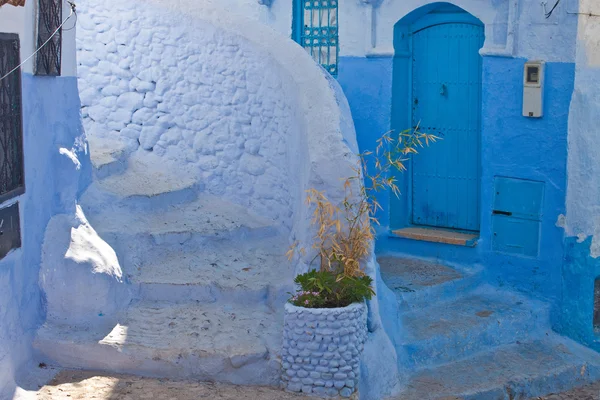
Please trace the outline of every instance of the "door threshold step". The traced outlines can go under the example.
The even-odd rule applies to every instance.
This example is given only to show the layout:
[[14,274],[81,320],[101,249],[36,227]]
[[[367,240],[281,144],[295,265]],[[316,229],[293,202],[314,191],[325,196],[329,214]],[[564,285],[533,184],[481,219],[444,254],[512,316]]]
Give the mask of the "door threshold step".
[[421,309],[429,306],[433,303],[442,303],[454,299],[458,296],[469,292],[481,283],[483,267],[477,264],[469,266],[461,265],[447,265],[434,260],[429,260],[410,257],[404,254],[385,253],[377,256],[382,278],[385,283],[396,295],[401,310],[414,309]]
[[469,247],[475,247],[479,236],[478,234],[474,234],[434,228],[410,227],[392,231],[393,236],[409,239],[423,241],[448,244]]

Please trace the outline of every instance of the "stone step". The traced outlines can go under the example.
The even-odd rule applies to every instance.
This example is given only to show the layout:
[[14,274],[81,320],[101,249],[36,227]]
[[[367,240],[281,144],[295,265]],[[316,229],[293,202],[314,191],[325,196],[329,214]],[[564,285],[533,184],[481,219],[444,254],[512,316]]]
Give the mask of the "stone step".
[[[80,202],[87,214],[97,213],[115,207],[127,207],[139,210],[145,209],[153,211],[169,205],[191,202],[195,200],[202,188],[194,171],[170,165],[162,159],[149,153],[141,153],[137,152],[124,160],[116,160],[111,163],[122,167],[120,171],[109,173],[99,173],[105,169],[99,170],[95,169],[96,178],[82,196]],[[115,170],[116,166],[110,169]]]
[[129,257],[124,264],[124,271],[129,282],[138,287],[138,297],[144,300],[182,302],[187,301],[214,302],[218,301],[264,303],[279,307],[285,302],[289,292],[293,291],[293,269],[285,254],[289,247],[287,238],[274,237],[261,240],[250,239],[233,242],[229,240],[211,241],[207,243],[195,243],[192,247],[189,243],[155,246],[142,253],[142,257],[137,259]]
[[278,355],[281,345],[283,316],[262,305],[187,304],[183,305],[151,302],[141,302],[129,307],[119,318],[119,324],[102,329],[52,325],[48,322],[39,330],[34,342],[36,360],[60,367],[136,374],[145,376],[225,382],[236,384],[278,385],[281,363]]
[[200,185],[193,183],[186,186],[173,187],[171,191],[159,193],[152,195],[128,192],[117,192],[113,191],[114,187],[107,188],[107,186],[113,178],[119,177],[119,175],[114,175],[105,180],[93,181],[81,197],[80,203],[86,215],[90,215],[114,208],[128,208],[136,210],[144,210],[148,212],[153,212],[167,209],[172,205],[192,202],[198,199],[200,189]]
[[246,236],[259,237],[269,237],[278,233],[278,228],[272,220],[254,214],[243,207],[218,197],[202,193],[195,201],[177,204],[168,204],[159,209],[136,208],[135,204],[117,203],[106,206],[96,212],[87,212],[86,215],[92,226],[104,240],[113,245],[119,254],[118,248],[125,246],[127,251],[134,250],[146,241],[148,245],[155,244],[163,244],[184,243],[195,237],[199,237],[205,240],[230,238],[228,239],[241,239]]
[[[164,158],[143,150],[139,150],[122,157],[127,151],[125,145],[113,140],[109,142],[101,142],[101,150],[105,145],[105,150],[92,152],[92,159],[96,174],[96,179],[104,190],[122,197],[152,197],[171,192],[175,192],[197,185],[199,180],[197,171],[193,166],[176,164]],[[110,168],[112,173],[102,172],[105,168]],[[118,170],[110,164],[120,165]],[[98,140],[94,139],[91,146]]]
[[490,286],[484,286],[471,293],[450,302],[437,303],[429,307],[400,314],[400,324],[402,331],[399,336],[410,367],[419,369],[468,357],[475,353],[497,346],[544,336],[549,330],[549,310],[546,304],[525,298],[513,293],[500,291]]
[[124,157],[127,152],[128,146],[126,142],[120,138],[106,137],[102,137],[95,135],[88,135],[87,138],[89,144],[90,158],[92,163],[94,176],[98,179],[104,178],[110,175],[123,173],[127,168],[127,162]]
[[470,358],[429,369],[419,371],[409,377],[407,387],[393,399],[399,400],[447,399],[475,400],[504,399],[526,399],[565,391],[600,379],[600,355],[570,340],[551,333],[546,339],[508,345],[474,355]]
[[449,301],[475,288],[482,280],[483,267],[479,265],[469,266],[450,266],[437,262],[400,255],[392,254],[377,255],[377,260],[380,265],[381,274],[382,278],[388,287],[395,292],[400,310],[420,309],[429,306],[433,303]]

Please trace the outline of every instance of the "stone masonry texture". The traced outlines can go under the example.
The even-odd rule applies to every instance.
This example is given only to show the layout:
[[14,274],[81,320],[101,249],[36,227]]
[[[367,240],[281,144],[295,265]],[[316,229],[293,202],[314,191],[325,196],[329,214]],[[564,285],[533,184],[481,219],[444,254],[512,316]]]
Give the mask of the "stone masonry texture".
[[297,307],[288,303],[285,308],[284,333],[282,355],[282,373],[281,386],[289,391],[323,397],[340,397],[349,398],[357,391],[360,368],[360,357],[367,335],[367,317],[365,304],[353,304],[345,308],[325,309],[312,309]]

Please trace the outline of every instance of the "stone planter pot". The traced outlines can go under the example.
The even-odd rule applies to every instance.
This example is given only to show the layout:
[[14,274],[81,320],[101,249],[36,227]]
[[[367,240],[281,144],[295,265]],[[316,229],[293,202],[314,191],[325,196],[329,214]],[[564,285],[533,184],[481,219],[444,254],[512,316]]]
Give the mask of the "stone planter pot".
[[360,358],[367,335],[367,311],[365,303],[356,303],[343,308],[321,309],[301,308],[286,302],[285,310],[282,357],[282,387],[287,390],[322,397],[357,397],[360,368]]

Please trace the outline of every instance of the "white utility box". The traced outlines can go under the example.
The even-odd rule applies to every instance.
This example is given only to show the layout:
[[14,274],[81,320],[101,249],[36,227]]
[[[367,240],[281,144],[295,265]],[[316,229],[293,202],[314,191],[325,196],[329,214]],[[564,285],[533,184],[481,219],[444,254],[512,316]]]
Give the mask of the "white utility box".
[[523,107],[523,116],[538,118],[543,116],[544,81],[545,71],[545,63],[542,61],[527,61],[524,68]]

